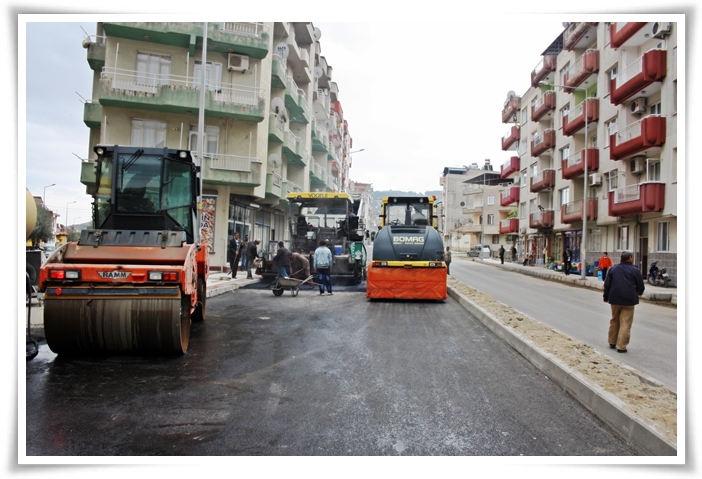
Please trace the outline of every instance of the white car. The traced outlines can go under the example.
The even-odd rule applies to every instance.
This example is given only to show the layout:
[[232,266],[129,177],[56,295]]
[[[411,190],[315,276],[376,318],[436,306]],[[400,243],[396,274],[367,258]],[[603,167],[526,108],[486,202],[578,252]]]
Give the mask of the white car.
[[484,245],[475,245],[468,251],[467,255],[470,257],[489,258],[491,255],[490,248]]

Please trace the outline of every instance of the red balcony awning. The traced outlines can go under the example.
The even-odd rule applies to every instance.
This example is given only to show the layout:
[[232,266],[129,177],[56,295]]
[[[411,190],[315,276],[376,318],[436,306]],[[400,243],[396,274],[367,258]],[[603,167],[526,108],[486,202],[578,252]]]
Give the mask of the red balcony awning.
[[610,135],[610,160],[619,160],[626,159],[631,156],[653,147],[659,147],[664,144],[666,137],[666,117],[658,115],[649,115],[638,122],[633,124],[622,130]]
[[631,74],[627,74],[620,72],[617,77],[610,79],[610,100],[614,105],[618,105],[628,100],[637,95],[648,86],[655,82],[660,81],[665,78],[667,65],[667,51],[660,49],[648,50],[640,59],[641,65],[639,69],[635,64],[627,67],[627,70],[632,69],[636,69]]
[[610,216],[621,216],[661,211],[664,207],[665,203],[665,183],[659,182],[646,182],[617,189],[609,193],[608,202],[608,211]]

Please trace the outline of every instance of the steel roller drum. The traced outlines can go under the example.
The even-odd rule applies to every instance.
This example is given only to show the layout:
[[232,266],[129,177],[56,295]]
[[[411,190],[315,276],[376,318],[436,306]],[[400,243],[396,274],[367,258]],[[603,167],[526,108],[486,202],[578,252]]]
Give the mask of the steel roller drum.
[[[50,287],[45,297],[44,322],[46,341],[51,350],[58,354],[127,353],[131,352],[151,354],[182,354],[187,351],[191,325],[189,297],[178,294],[174,297],[114,297],[95,294],[76,298],[52,295]],[[74,291],[77,295],[81,291]]]

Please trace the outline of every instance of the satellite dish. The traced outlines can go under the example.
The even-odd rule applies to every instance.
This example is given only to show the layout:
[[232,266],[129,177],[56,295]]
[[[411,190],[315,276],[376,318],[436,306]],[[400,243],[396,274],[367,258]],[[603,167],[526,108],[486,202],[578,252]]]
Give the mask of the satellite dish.
[[508,94],[508,98],[510,99],[516,97],[516,93],[513,91],[509,91]]
[[289,48],[287,44],[282,42],[277,45],[276,46],[276,53],[280,56],[285,60],[288,57],[289,53]]
[[321,30],[317,27],[315,27],[314,30],[314,36],[317,41],[319,41],[321,38]]
[[562,22],[562,26],[565,28],[569,28],[568,27],[570,24],[570,22]]
[[315,69],[315,76],[316,78],[320,78],[324,74],[324,70],[320,67],[318,65]]
[[274,111],[278,110],[278,113],[284,113],[285,107],[284,101],[281,98],[277,97],[273,97],[271,101],[271,109]]
[[274,153],[268,156],[268,163],[271,167],[275,169],[279,168],[282,164],[282,162],[281,157],[277,154]]
[[329,129],[333,126],[333,122],[328,118],[326,118],[323,122],[325,128]]

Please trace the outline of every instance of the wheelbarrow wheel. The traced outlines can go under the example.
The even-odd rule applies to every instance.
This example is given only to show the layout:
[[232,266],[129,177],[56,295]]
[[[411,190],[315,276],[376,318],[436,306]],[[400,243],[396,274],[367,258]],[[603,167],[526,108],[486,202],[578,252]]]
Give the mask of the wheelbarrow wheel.
[[280,287],[276,288],[273,288],[273,294],[276,296],[280,296],[283,294],[284,290],[284,288]]

